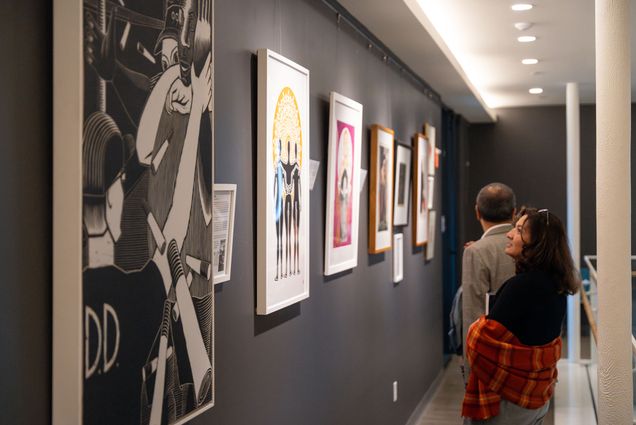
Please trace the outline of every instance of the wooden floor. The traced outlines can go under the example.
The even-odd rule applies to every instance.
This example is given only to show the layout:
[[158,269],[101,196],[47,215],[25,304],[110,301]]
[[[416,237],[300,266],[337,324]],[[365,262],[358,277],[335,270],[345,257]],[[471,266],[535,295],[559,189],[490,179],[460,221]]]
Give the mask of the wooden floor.
[[[461,405],[464,393],[464,385],[460,370],[460,357],[454,356],[452,360],[447,364],[445,371],[438,388],[416,425],[461,425],[463,422],[461,416]],[[554,409],[552,404],[549,411],[544,421],[543,425],[554,425]]]

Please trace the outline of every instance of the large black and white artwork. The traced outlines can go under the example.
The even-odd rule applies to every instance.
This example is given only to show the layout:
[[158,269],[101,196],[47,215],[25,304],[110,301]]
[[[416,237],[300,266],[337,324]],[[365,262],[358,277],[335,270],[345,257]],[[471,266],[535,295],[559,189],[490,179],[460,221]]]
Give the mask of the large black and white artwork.
[[82,225],[82,419],[84,424],[180,424],[214,404],[214,293],[212,277],[213,100],[213,0],[83,0],[82,11],[83,70],[82,183]]

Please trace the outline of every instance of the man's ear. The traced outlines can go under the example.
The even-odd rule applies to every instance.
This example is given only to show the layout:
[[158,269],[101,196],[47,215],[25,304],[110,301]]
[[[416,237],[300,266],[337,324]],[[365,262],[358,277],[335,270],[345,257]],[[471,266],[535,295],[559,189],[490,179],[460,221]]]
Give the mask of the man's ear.
[[482,220],[480,219],[482,218],[477,205],[475,205],[475,214],[478,221]]
[[515,218],[517,213],[517,209],[515,208],[514,207],[512,212],[511,219],[512,220],[514,221],[514,217]]

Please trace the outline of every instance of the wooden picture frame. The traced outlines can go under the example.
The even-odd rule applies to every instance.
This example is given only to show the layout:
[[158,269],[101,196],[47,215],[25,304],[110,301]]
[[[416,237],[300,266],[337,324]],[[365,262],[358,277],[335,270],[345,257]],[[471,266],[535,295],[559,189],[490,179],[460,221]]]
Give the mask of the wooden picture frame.
[[330,99],[329,143],[327,161],[327,196],[326,201],[324,275],[329,275],[356,267],[358,262],[358,253],[359,209],[361,177],[360,167],[362,147],[362,119],[363,105],[335,92],[331,92]]
[[394,158],[394,130],[375,124],[371,126],[370,171],[369,198],[369,254],[376,254],[391,250],[393,224],[392,220],[393,198],[393,181],[394,174],[393,170]]
[[425,246],[428,240],[428,198],[427,194],[428,148],[428,142],[426,136],[421,133],[417,133],[412,137],[413,149],[413,156],[412,203],[412,214],[413,218],[412,222],[413,242],[413,246]]
[[[53,17],[53,308],[52,425],[92,423],[155,423],[184,424],[212,407],[215,399],[214,346],[214,292],[211,275],[214,144],[213,84],[214,0],[200,0],[196,9],[192,4],[175,4],[174,15],[188,16],[191,34],[178,41],[174,32],[166,29],[164,0],[132,0],[115,5],[110,1],[54,0]],[[135,67],[134,81],[144,83],[122,96],[117,95],[134,85],[121,73],[122,80],[113,78],[114,68],[120,71]],[[181,62],[175,55],[160,63],[162,52],[178,50],[185,47],[189,56]],[[107,52],[100,47],[112,44],[118,48]],[[197,260],[195,268],[187,257]]]
[[268,49],[258,49],[258,93],[257,204],[257,293],[256,314],[266,315],[309,297],[309,212],[310,208],[309,197],[310,173],[309,70]]
[[397,142],[396,145],[395,162],[394,195],[393,226],[404,226],[409,224],[409,218],[410,214],[409,207],[409,203],[411,192],[411,162],[412,151],[410,146]]

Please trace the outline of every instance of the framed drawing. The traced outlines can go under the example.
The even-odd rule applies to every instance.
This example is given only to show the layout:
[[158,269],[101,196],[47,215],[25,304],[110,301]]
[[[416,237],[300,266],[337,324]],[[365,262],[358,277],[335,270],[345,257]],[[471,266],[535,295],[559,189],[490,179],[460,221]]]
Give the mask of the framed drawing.
[[393,177],[394,131],[376,124],[371,127],[370,172],[370,193],[369,200],[370,208],[369,231],[369,253],[374,254],[383,252],[391,249],[392,239],[392,225]]
[[129,0],[116,6],[111,1],[54,1],[54,112],[53,387],[52,423],[56,425],[118,423],[183,424],[214,405],[214,294],[210,264],[212,260],[213,160],[213,0],[183,3],[158,0]]
[[428,200],[427,193],[428,141],[422,133],[418,133],[413,136],[413,198],[412,209],[413,223],[412,227],[413,235],[413,242],[415,246],[422,246],[426,244],[428,237]]
[[403,280],[403,233],[397,233],[393,235],[393,282],[397,283]]
[[427,139],[428,143],[428,175],[435,175],[436,163],[436,131],[435,127],[428,123],[424,124],[424,133]]
[[360,185],[361,181],[360,168],[362,129],[362,105],[350,99],[335,92],[331,92],[330,99],[329,145],[328,156],[325,249],[325,263],[324,274],[329,275],[358,266],[357,261]]
[[409,212],[409,202],[411,178],[410,172],[411,166],[411,149],[398,142],[396,151],[395,180],[393,222],[394,226],[402,226],[408,224]]
[[309,83],[309,71],[271,50],[259,49],[258,54],[258,96],[257,205],[259,213],[257,217],[257,314],[265,315],[309,297]]
[[426,247],[426,260],[431,261],[434,257],[435,247],[436,225],[436,211],[430,209],[429,214],[429,240]]
[[236,184],[215,184],[214,188],[213,211],[214,215],[213,220],[213,251],[212,272],[214,284],[225,282],[231,279],[232,254],[233,250],[233,237],[235,213],[236,195]]

